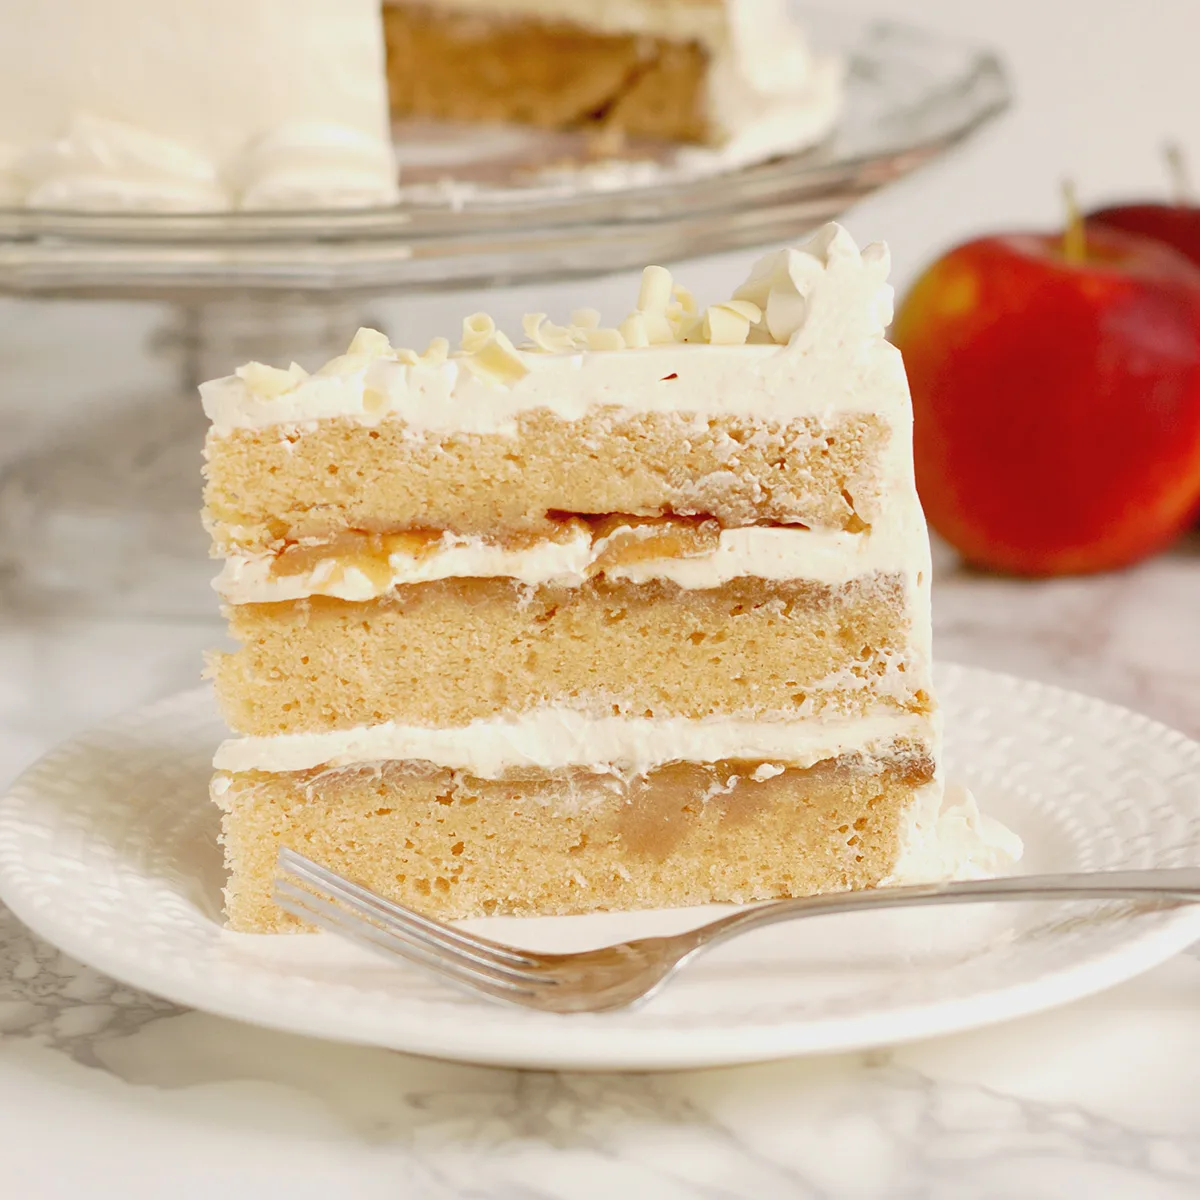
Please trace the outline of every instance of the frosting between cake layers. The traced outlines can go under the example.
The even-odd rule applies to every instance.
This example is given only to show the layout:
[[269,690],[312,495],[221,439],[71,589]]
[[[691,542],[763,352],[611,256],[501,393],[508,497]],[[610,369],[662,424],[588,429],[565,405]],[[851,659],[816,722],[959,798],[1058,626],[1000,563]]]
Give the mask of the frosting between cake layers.
[[833,721],[777,721],[719,716],[700,718],[592,717],[571,708],[547,707],[516,715],[476,720],[459,727],[431,727],[388,722],[348,729],[228,739],[220,745],[213,760],[216,770],[281,772],[387,761],[428,761],[447,768],[467,771],[479,778],[500,778],[506,771],[528,769],[551,771],[580,766],[598,772],[622,771],[641,774],[669,762],[713,762],[728,759],[762,760],[803,767],[847,753],[886,754],[897,739],[929,738],[931,718],[908,714],[888,714]]
[[[510,548],[487,542],[482,537],[448,534],[428,553],[393,552],[387,558],[390,576],[369,574],[351,564],[344,567],[335,556],[320,560],[309,570],[281,575],[272,569],[277,560],[271,556],[230,556],[212,585],[226,600],[236,604],[279,602],[320,594],[350,601],[368,601],[396,587],[450,578],[510,578],[527,585],[581,586],[594,573],[593,566],[603,558],[609,538],[594,539],[586,530],[565,541],[544,540],[528,547]],[[873,572],[908,572],[925,534],[917,519],[897,514],[889,529],[869,534],[776,527],[751,527],[721,530],[715,552],[685,556],[648,558],[601,568],[608,579],[639,583],[662,579],[689,590],[716,588],[734,579],[751,576],[772,581],[809,580],[834,586]]]

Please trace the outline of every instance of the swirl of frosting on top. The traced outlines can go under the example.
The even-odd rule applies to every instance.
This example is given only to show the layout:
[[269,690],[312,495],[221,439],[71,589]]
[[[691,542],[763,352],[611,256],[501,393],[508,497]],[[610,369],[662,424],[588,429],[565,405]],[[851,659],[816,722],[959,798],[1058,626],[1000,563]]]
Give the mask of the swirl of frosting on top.
[[230,207],[213,162],[176,141],[127,124],[87,114],[76,115],[63,137],[31,147],[11,164],[11,174],[24,183],[24,203],[30,207],[106,210],[122,209],[184,211],[212,211]]
[[362,132],[340,125],[316,122],[298,122],[275,129],[247,146],[234,170],[233,180],[241,209],[276,209],[383,206],[395,202],[399,186],[390,147]]
[[389,145],[360,131],[334,124],[300,123],[282,126],[249,143],[224,175],[212,159],[181,142],[129,124],[85,113],[74,116],[63,136],[19,149],[0,146],[0,200],[36,208],[112,211],[206,212],[233,209],[275,209],[355,207],[390,204],[396,199],[398,183]]

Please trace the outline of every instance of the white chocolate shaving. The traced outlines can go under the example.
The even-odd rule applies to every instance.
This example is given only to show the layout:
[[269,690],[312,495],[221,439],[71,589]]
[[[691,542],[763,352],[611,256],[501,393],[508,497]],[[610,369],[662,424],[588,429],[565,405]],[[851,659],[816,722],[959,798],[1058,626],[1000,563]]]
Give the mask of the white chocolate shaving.
[[434,337],[424,353],[419,355],[412,349],[396,349],[394,353],[398,361],[404,365],[413,366],[435,367],[446,361],[449,351],[449,344],[446,338],[440,337]]
[[462,360],[475,376],[496,386],[509,386],[528,374],[528,370],[506,335],[493,329],[493,334],[482,346],[464,356]]
[[365,327],[360,327],[355,334],[346,352],[347,356],[382,357],[392,354],[392,348],[388,337],[380,331]]
[[[557,325],[541,313],[527,314],[521,322],[528,341],[521,349],[551,355],[703,342],[714,345],[817,344],[834,328],[840,338],[882,339],[892,314],[892,289],[885,284],[889,264],[886,246],[872,245],[860,252],[844,229],[832,223],[818,232],[803,248],[781,250],[760,258],[731,298],[699,311],[692,294],[659,265],[643,270],[636,308],[616,329],[600,327],[600,313],[591,307],[574,310],[567,325]],[[473,374],[500,385],[522,378],[530,368],[488,314],[480,312],[465,319],[459,353]],[[451,349],[445,339],[434,339],[424,353],[392,347],[384,333],[364,327],[356,333],[345,354],[330,360],[315,375],[322,380],[361,374],[377,360],[391,360],[406,368],[435,368],[446,362]],[[237,371],[239,387],[234,396],[270,401],[306,391],[310,376],[294,363],[286,370],[251,362]],[[367,411],[389,407],[372,396],[363,405]],[[847,327],[847,312],[855,321]]]
[[533,347],[545,352],[556,353],[566,352],[576,348],[577,343],[575,329],[568,327],[560,326],[550,322],[545,313],[530,313],[522,317],[522,326]]
[[431,340],[422,358],[423,363],[428,366],[436,366],[445,362],[449,354],[449,343],[446,338],[438,336]]
[[637,304],[638,311],[645,313],[664,313],[672,298],[673,281],[671,274],[666,268],[651,265],[644,268]]
[[697,313],[697,304],[691,291],[683,285],[675,284],[672,290],[672,299],[684,314],[692,315]]
[[478,312],[464,318],[460,346],[465,354],[475,354],[486,346],[496,334],[495,322],[488,313]]
[[601,317],[600,312],[593,308],[582,308],[571,311],[570,318],[572,326],[585,331],[599,328]]
[[625,349],[625,341],[620,331],[613,328],[585,329],[586,343],[588,350],[605,351],[613,351]]
[[761,321],[763,314],[760,307],[748,301],[736,299],[724,302],[718,306],[744,317],[750,324],[755,324]]
[[649,341],[651,345],[670,344],[677,340],[674,326],[664,312],[648,312],[641,314]]
[[294,362],[286,370],[270,366],[256,361],[252,361],[238,368],[235,373],[253,393],[264,399],[274,399],[292,392],[308,379],[308,373],[298,364]]
[[333,378],[361,371],[370,361],[369,356],[348,353],[335,357],[324,364],[314,374],[314,379]]
[[638,312],[633,312],[618,326],[618,331],[627,347],[632,348],[643,348],[651,345],[646,325],[645,314]]
[[705,342],[715,345],[742,345],[746,342],[750,327],[750,322],[743,314],[723,305],[715,305],[708,308],[705,313],[702,328]]

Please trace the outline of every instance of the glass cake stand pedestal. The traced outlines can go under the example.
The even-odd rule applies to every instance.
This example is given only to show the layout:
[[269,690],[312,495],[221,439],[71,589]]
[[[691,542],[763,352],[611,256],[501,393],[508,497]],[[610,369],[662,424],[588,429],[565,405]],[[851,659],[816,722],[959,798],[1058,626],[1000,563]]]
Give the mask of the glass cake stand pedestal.
[[[399,203],[386,209],[322,212],[199,214],[94,213],[0,210],[0,296],[52,299],[157,301],[168,315],[147,340],[147,352],[166,360],[174,382],[151,395],[126,389],[119,378],[103,393],[12,453],[0,450],[0,596],[7,607],[216,619],[205,540],[198,521],[200,451],[205,425],[194,387],[248,359],[313,366],[342,351],[355,329],[396,298],[587,278],[741,248],[792,242],[879,188],[944,154],[1004,109],[1010,97],[1002,67],[992,54],[911,28],[805,14],[815,45],[841,52],[847,67],[845,106],[830,136],[811,150],[734,168],[714,157],[651,144],[623,146],[620,159],[604,158],[582,135],[415,126],[400,134],[403,191]],[[35,396],[0,395],[0,411],[22,420],[40,403]],[[88,356],[87,345],[72,345],[62,358],[65,370],[72,355]],[[382,322],[401,343],[420,340]]]

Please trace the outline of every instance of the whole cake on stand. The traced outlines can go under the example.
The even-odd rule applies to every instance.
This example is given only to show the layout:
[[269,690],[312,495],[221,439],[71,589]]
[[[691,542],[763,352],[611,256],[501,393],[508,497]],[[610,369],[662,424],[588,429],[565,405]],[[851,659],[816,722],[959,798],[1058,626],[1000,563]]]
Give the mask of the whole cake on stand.
[[6,4],[0,52],[0,204],[56,209],[179,211],[387,206],[399,195],[390,120],[412,116],[529,123],[540,127],[602,132],[612,154],[627,135],[724,146],[737,162],[795,151],[829,133],[840,104],[840,68],[834,59],[816,59],[780,0],[392,0],[159,0],[40,0],[35,4]]

